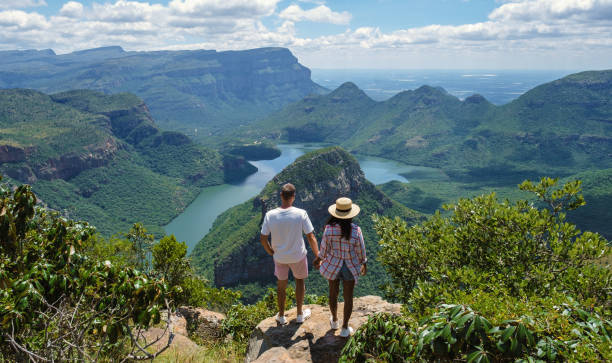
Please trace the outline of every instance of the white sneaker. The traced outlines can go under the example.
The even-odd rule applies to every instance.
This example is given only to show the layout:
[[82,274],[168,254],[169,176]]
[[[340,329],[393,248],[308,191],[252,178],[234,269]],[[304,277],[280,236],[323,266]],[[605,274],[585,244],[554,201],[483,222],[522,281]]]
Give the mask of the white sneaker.
[[354,333],[353,328],[349,326],[348,328],[343,328],[340,333],[340,336],[343,337],[348,337]]
[[339,321],[333,321],[333,317],[330,317],[330,325],[332,330],[337,330],[339,327]]
[[297,315],[296,322],[298,323],[302,323],[306,320],[311,316],[311,310],[309,309],[305,309],[301,315]]
[[285,316],[279,316],[278,313],[275,317],[275,320],[281,325],[285,325],[287,324],[287,320]]

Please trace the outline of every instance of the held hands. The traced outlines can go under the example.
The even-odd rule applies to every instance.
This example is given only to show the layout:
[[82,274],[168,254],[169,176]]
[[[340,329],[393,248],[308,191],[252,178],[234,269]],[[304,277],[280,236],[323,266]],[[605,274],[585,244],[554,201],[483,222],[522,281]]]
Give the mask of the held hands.
[[274,254],[274,250],[270,247],[271,248],[267,248],[266,251],[270,256],[273,256]]
[[319,269],[319,268],[321,264],[321,258],[317,256],[313,261],[313,267],[317,269]]
[[360,274],[361,275],[363,276],[366,275],[367,271],[367,266],[365,263],[361,265]]

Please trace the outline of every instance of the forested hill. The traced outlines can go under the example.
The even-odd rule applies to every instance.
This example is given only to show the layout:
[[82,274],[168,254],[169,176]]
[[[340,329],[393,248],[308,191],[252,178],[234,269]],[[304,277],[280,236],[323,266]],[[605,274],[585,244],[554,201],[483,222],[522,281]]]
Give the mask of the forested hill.
[[144,222],[151,231],[158,232],[197,195],[202,186],[218,184],[253,172],[255,168],[240,157],[224,155],[195,143],[182,133],[161,131],[154,122],[144,102],[132,94],[105,95],[95,91],[72,91],[51,95],[32,90],[16,89],[12,90],[0,90],[0,172],[15,184],[30,183],[38,197],[51,208],[58,210],[72,218],[85,220],[93,224],[105,235],[128,230],[134,222]]
[[268,138],[293,141],[323,141],[337,143],[352,151],[391,158],[411,164],[440,167],[452,173],[477,174],[495,173],[501,170],[529,175],[529,170],[554,174],[566,174],[591,168],[612,168],[612,70],[579,73],[536,87],[509,104],[496,107],[480,95],[473,95],[462,101],[440,88],[423,86],[415,90],[401,92],[387,101],[377,102],[370,99],[352,83],[346,83],[328,95],[310,96],[255,124],[244,135],[252,139]]
[[[354,220],[362,228],[369,257],[368,275],[358,282],[357,294],[380,294],[379,286],[386,278],[382,267],[376,260],[379,239],[374,231],[372,218],[373,214],[402,218],[412,224],[423,220],[423,215],[407,208],[391,199],[366,179],[356,159],[340,147],[330,147],[305,154],[274,177],[256,197],[244,203],[229,209],[218,217],[210,231],[195,247],[192,256],[195,267],[218,286],[236,286],[252,283],[251,287],[243,288],[248,297],[248,291],[263,292],[258,286],[274,282],[272,259],[259,244],[260,224],[264,213],[280,205],[279,189],[284,183],[292,182],[297,188],[295,206],[306,210],[315,228],[315,233],[320,242],[324,224],[329,217],[328,208],[338,197],[345,196],[350,198],[361,207],[362,213]],[[327,290],[327,282],[317,274],[309,280],[309,292],[325,294]]]
[[325,90],[311,80],[309,69],[301,65],[287,48],[264,48],[241,51],[218,52],[210,50],[137,52],[124,50],[116,46],[92,49],[57,55],[52,50],[34,51],[0,51],[0,88],[30,88],[49,93],[78,89],[98,90],[107,93],[130,92],[139,96],[149,105],[151,113],[162,128],[184,131],[191,136],[202,137],[228,127],[252,121],[312,93],[320,93]]

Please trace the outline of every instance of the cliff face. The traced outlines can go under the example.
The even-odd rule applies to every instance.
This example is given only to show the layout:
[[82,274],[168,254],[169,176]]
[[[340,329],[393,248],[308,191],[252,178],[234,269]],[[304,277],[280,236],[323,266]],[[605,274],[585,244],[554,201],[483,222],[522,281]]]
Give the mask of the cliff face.
[[[127,52],[119,47],[107,47],[59,55],[50,52],[14,51],[0,52],[0,88],[22,87],[34,88],[46,92],[59,92],[74,89],[87,89],[101,91],[105,93],[130,92],[139,96],[150,106],[152,115],[164,128],[190,132],[194,136],[202,136],[234,126],[252,121],[312,93],[322,93],[324,89],[310,80],[310,70],[300,64],[287,48],[265,48],[242,51],[219,52],[208,50],[145,52]],[[44,68],[39,67],[41,62],[46,63]]]
[[218,184],[253,173],[255,168],[240,156],[226,155],[193,142],[185,135],[177,132],[163,131],[156,125],[145,103],[135,95],[127,94],[106,95],[95,91],[81,90],[64,92],[50,96],[33,90],[0,90],[0,174],[10,177],[12,183],[30,183],[37,195],[51,208],[69,213],[71,217],[86,220],[96,226],[105,235],[128,230],[134,222],[144,222],[151,231],[161,234],[161,226],[166,224],[198,195],[201,187]]
[[[367,181],[356,159],[341,148],[333,147],[309,153],[299,158],[271,180],[261,193],[253,199],[229,210],[218,218],[210,232],[195,248],[192,254],[196,267],[212,278],[217,286],[231,286],[254,282],[265,283],[274,282],[272,258],[264,251],[259,241],[261,221],[266,212],[280,205],[279,187],[288,182],[293,183],[297,188],[295,206],[306,210],[315,228],[315,234],[320,237],[325,223],[329,217],[327,209],[338,197],[347,196],[362,207],[362,214],[355,220],[363,229],[369,254],[374,254],[377,249],[375,234],[371,227],[371,214],[393,215],[416,220],[418,216],[387,197],[371,183]],[[310,261],[313,257],[308,246]]]

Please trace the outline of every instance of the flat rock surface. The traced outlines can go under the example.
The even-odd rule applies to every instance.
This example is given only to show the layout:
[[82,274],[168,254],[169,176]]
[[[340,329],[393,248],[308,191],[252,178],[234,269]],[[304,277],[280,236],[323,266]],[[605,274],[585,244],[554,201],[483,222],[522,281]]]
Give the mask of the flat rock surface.
[[[331,330],[329,320],[331,315],[328,306],[312,305],[307,305],[303,308],[310,308],[313,315],[302,324],[296,324],[296,308],[292,309],[285,313],[290,323],[281,327],[272,316],[259,323],[250,337],[249,344],[247,351],[246,362],[261,362],[266,361],[289,362],[308,362],[321,363],[336,362],[340,356],[340,352],[349,338],[339,337],[340,330]],[[370,315],[380,312],[400,313],[401,305],[388,303],[378,296],[366,296],[354,299],[353,311],[349,324],[355,330],[365,323]],[[342,322],[343,303],[338,303],[338,319]],[[266,355],[267,351],[279,346],[286,350],[276,349]]]

